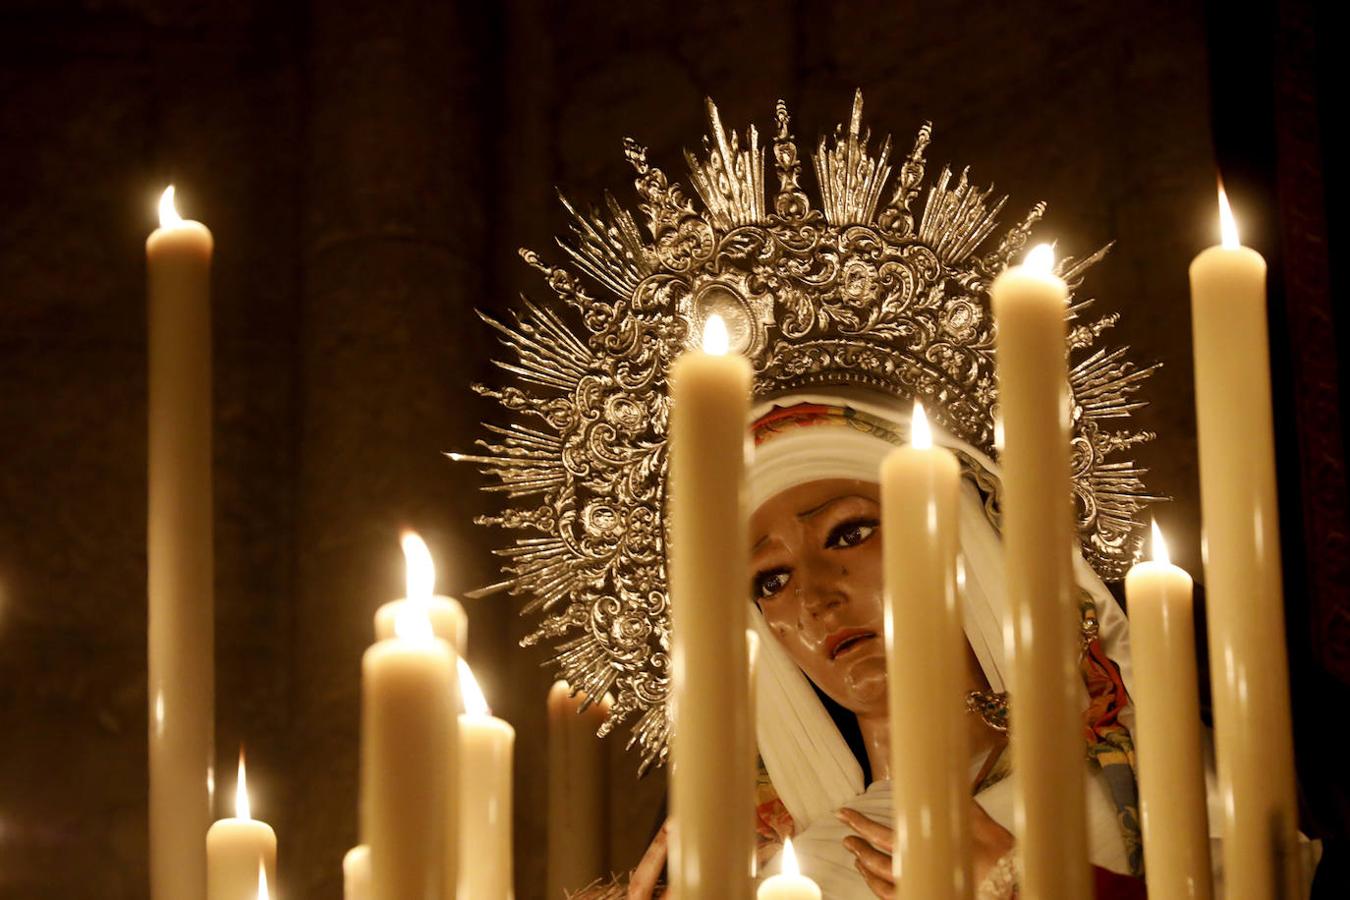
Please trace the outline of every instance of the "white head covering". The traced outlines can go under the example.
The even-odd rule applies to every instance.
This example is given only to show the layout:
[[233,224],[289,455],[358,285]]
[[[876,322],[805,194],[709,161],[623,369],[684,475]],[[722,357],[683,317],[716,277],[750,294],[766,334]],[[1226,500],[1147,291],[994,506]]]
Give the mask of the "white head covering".
[[[760,639],[757,673],[757,738],[761,757],[779,797],[800,832],[865,792],[861,767],[807,679],[766,626],[758,610],[752,609],[752,621]],[[843,478],[877,482],[880,463],[895,444],[860,428],[803,426],[776,434],[757,447],[746,481],[751,511],[784,490],[817,480]],[[979,490],[963,478],[959,509],[960,542],[965,576],[962,604],[966,636],[992,689],[1006,690],[1010,634],[1001,539],[987,516]],[[1127,691],[1133,682],[1128,649],[1128,628],[1124,613],[1096,573],[1075,553],[1075,576],[1096,601],[1100,637],[1109,656],[1119,665]],[[754,410],[755,420],[774,408],[805,403],[844,406],[891,423],[902,435],[908,431],[909,412],[843,391],[781,397]],[[934,442],[961,451],[997,478],[1000,467],[980,450],[934,428]],[[1124,848],[1117,831],[1119,854],[1097,862],[1124,872]],[[1108,802],[1092,815],[1109,817],[1110,830],[1115,832],[1114,811]],[[1089,800],[1102,792],[1089,790]]]

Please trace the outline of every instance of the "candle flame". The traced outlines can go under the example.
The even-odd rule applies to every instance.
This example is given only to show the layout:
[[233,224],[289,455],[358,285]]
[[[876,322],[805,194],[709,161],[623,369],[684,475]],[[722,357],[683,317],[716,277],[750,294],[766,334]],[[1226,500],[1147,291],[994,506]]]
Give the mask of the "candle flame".
[[237,778],[235,803],[236,807],[236,818],[247,820],[251,819],[251,806],[246,782],[245,757],[242,745],[240,749]]
[[800,868],[793,849],[791,839],[786,838],[782,854],[782,862],[781,871],[783,875],[800,876]]
[[1026,256],[1023,264],[1024,268],[1039,274],[1052,274],[1055,261],[1054,245],[1042,243],[1033,248]]
[[1162,532],[1155,519],[1152,522],[1152,552],[1153,560],[1160,563],[1169,564],[1170,560],[1167,546]]
[[458,659],[458,670],[460,690],[466,714],[472,716],[490,716],[490,708],[469,666],[462,657]]
[[265,865],[261,862],[259,864],[259,870],[257,900],[270,900],[270,895],[266,875]]
[[1220,180],[1218,188],[1218,198],[1220,227],[1222,239],[1222,246],[1226,248],[1236,248],[1241,246],[1236,221],[1233,214],[1224,188]]
[[409,530],[402,533],[401,544],[405,558],[406,576],[406,595],[408,599],[425,602],[430,600],[434,594],[435,578],[435,566],[427,546],[416,532]]
[[702,339],[703,349],[705,353],[716,355],[724,355],[728,352],[730,343],[728,331],[725,322],[721,316],[714,313],[707,318],[704,324]]
[[175,189],[173,185],[169,185],[164,191],[160,198],[158,210],[161,227],[168,227],[180,224],[183,220],[177,211],[174,200],[175,194]]
[[1005,448],[1005,433],[1003,421],[1000,415],[995,417],[994,424],[994,446],[997,452],[1001,453]]
[[426,641],[435,640],[435,633],[427,611],[425,602],[410,600],[398,605],[394,625],[395,637],[405,640]]
[[915,400],[911,422],[911,445],[917,449],[930,449],[933,445],[932,432],[922,403]]

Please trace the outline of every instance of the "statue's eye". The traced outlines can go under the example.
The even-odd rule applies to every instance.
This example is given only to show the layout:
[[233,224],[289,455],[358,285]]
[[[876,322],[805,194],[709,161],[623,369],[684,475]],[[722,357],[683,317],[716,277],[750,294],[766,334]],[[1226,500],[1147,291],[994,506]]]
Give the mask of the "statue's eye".
[[825,546],[830,549],[849,548],[860,545],[869,539],[878,527],[879,523],[876,519],[855,519],[838,524],[829,534]]
[[777,594],[785,588],[790,578],[790,570],[784,569],[777,569],[759,573],[754,580],[754,597],[756,601],[769,598]]

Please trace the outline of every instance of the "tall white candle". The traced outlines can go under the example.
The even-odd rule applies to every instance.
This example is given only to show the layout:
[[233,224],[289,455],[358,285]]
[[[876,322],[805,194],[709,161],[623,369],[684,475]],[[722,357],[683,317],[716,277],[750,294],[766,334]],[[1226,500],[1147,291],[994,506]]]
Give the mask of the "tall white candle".
[[1014,820],[1024,895],[1042,900],[1080,900],[1091,895],[1085,830],[1084,751],[1079,695],[1083,687],[1077,670],[1079,619],[1073,588],[1071,557],[1073,537],[1067,400],[1066,285],[1053,274],[1053,250],[1043,244],[1030,252],[1024,265],[1007,270],[991,285],[991,299],[997,327],[997,369],[1004,438],[1002,455],[1003,526],[1009,600],[1012,612],[1011,745],[1013,767],[1019,786]]
[[148,662],[150,871],[152,900],[200,900],[206,890],[206,856],[203,836],[211,822],[210,797],[214,751],[214,672],[213,629],[211,309],[209,287],[213,240],[204,224],[179,218],[170,186],[160,202],[160,226],[147,239],[149,388],[148,395]]
[[754,785],[746,639],[747,614],[748,542],[743,496],[752,368],[739,354],[728,353],[726,325],[714,314],[704,326],[704,350],[685,352],[670,370],[671,413],[669,489],[671,495],[670,596],[673,645],[672,676],[674,729],[672,746],[670,875],[674,894],[684,900],[749,900],[753,885]]
[[1219,191],[1224,245],[1203,250],[1191,264],[1190,272],[1210,660],[1219,789],[1223,803],[1223,859],[1227,896],[1237,899],[1298,896],[1300,884],[1296,838],[1297,813],[1283,607],[1266,311],[1265,261],[1256,251],[1241,246],[1226,197]]
[[372,895],[369,846],[363,844],[352,848],[345,854],[343,861],[344,885],[343,900],[371,900]]
[[810,878],[800,873],[790,837],[785,842],[781,857],[781,871],[765,879],[760,885],[756,894],[756,900],[821,900],[822,893],[818,885]]
[[[396,637],[373,644],[363,657],[362,756],[363,839],[370,847],[373,900],[441,900],[457,877],[456,846],[452,828],[458,751],[456,654],[452,646],[435,636],[420,602],[405,604],[396,622]],[[409,551],[410,541],[404,539],[409,561],[408,598],[415,601],[429,596],[434,575],[419,568],[420,554]]]
[[546,899],[559,900],[608,874],[608,788],[606,744],[595,735],[609,714],[610,698],[605,697],[581,709],[589,698],[582,691],[573,696],[567,681],[557,681],[548,693],[548,842]]
[[236,813],[234,817],[219,820],[212,825],[206,836],[207,858],[207,900],[253,900],[257,884],[257,872],[260,864],[265,868],[271,881],[275,882],[277,845],[276,834],[267,823],[253,818],[247,785],[244,755],[241,748],[238,769],[235,797]]
[[897,898],[919,900],[967,899],[973,894],[968,871],[969,744],[964,709],[964,635],[956,592],[956,561],[958,541],[959,466],[953,453],[934,445],[922,404],[915,403],[909,446],[894,449],[882,464],[880,476],[885,568],[885,608],[895,832],[893,863]]
[[1163,535],[1153,523],[1153,559],[1133,565],[1126,578],[1134,684],[1133,698],[1137,719],[1135,727],[1142,824],[1148,893],[1153,900],[1208,900],[1212,896],[1205,777],[1194,642],[1192,580],[1185,571],[1169,562]]
[[514,896],[512,874],[512,760],[515,731],[508,723],[491,715],[488,705],[468,665],[462,659],[458,661],[460,685],[465,711],[459,716],[459,858],[464,863],[460,866],[457,897],[480,900],[511,900]]

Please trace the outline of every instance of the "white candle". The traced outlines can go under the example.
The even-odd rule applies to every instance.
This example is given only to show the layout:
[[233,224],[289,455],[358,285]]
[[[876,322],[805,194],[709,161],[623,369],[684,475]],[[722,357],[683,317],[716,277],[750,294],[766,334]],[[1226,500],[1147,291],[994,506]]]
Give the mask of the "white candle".
[[754,783],[746,640],[747,614],[748,542],[743,496],[752,368],[739,354],[729,354],[726,327],[719,317],[711,316],[704,327],[704,351],[685,352],[670,370],[671,413],[669,482],[671,519],[669,556],[672,639],[672,697],[674,728],[672,747],[670,876],[674,895],[684,900],[749,900],[753,887]]
[[275,881],[277,844],[275,832],[268,824],[252,817],[246,778],[244,755],[241,748],[238,769],[235,797],[236,813],[234,817],[217,820],[206,834],[207,870],[207,900],[253,900],[256,884],[256,876],[259,864],[265,867],[271,880]]
[[595,734],[608,717],[612,699],[607,696],[581,710],[589,697],[582,691],[573,696],[567,681],[556,681],[547,697],[548,720],[548,846],[546,899],[559,900],[608,874],[608,789],[606,745]]
[[350,849],[345,855],[343,861],[344,885],[344,900],[371,900],[372,894],[369,846],[359,845]]
[[487,900],[510,900],[514,896],[512,874],[512,760],[515,731],[507,722],[493,716],[468,665],[461,658],[458,663],[460,685],[465,711],[459,718],[459,859],[463,861],[460,867],[457,897]]
[[160,200],[160,226],[147,239],[148,309],[148,647],[150,863],[152,900],[197,900],[207,887],[204,835],[211,821],[211,784],[214,753],[214,613],[213,609],[211,315],[209,288],[213,238],[204,224],[179,218],[170,186]]
[[1067,402],[1066,285],[1052,273],[1053,251],[1043,244],[1030,252],[1024,265],[1007,270],[991,285],[991,299],[997,327],[997,368],[1005,446],[1002,452],[1003,526],[1009,600],[1012,612],[1011,753],[1019,788],[1014,819],[1024,895],[1039,900],[1080,900],[1091,895],[1085,830],[1084,763],[1078,660],[1079,617],[1071,570],[1073,535]]
[[1295,783],[1284,624],[1266,312],[1265,261],[1256,251],[1241,246],[1223,191],[1219,192],[1224,246],[1207,248],[1193,260],[1190,269],[1210,661],[1219,788],[1222,799],[1224,876],[1230,898],[1294,897],[1301,891],[1296,836]]
[[[362,753],[363,839],[370,849],[373,900],[442,900],[457,876],[453,815],[458,751],[457,719],[458,695],[454,647],[435,636],[420,602],[406,604],[396,622],[396,637],[376,642],[363,656]],[[431,583],[426,573],[417,568],[421,556],[409,552],[409,600],[426,598],[421,586]]]
[[966,814],[969,804],[969,750],[963,698],[965,693],[964,636],[956,592],[956,561],[958,541],[959,466],[953,453],[934,446],[922,404],[915,403],[909,446],[894,449],[882,463],[880,476],[885,568],[885,612],[891,740],[891,776],[894,792],[895,849],[893,861],[897,898],[923,900],[970,897]]
[[782,864],[780,873],[770,876],[761,883],[756,894],[756,900],[821,900],[822,896],[820,888],[814,881],[800,873],[790,837],[785,842],[782,854]]
[[1135,672],[1133,698],[1137,719],[1135,730],[1147,888],[1152,900],[1210,900],[1211,877],[1205,779],[1193,627],[1192,580],[1185,571],[1169,562],[1163,535],[1153,523],[1153,560],[1133,565],[1125,580],[1130,618],[1131,650]]
[[[468,619],[463,607],[457,599],[442,595],[435,595],[428,598],[424,605],[424,610],[430,621],[435,636],[451,644],[462,657],[467,651]],[[377,610],[374,620],[374,632],[377,640],[383,640],[394,636],[398,613],[408,601],[405,597],[382,604]]]
[[[431,623],[433,632],[437,637],[451,644],[462,657],[467,650],[468,623],[466,614],[461,604],[452,597],[434,595],[435,569],[428,548],[419,536],[412,532],[407,532],[404,540],[408,542],[406,552],[418,555],[417,571],[426,573],[432,582],[417,587],[422,606]],[[384,640],[394,636],[397,617],[409,600],[405,598],[385,603],[377,610],[374,621],[376,640]]]

